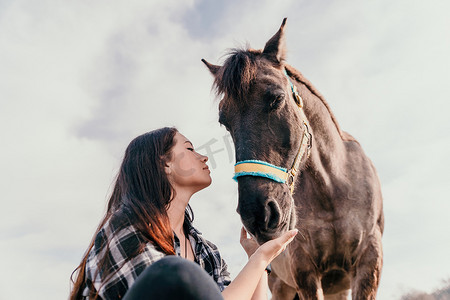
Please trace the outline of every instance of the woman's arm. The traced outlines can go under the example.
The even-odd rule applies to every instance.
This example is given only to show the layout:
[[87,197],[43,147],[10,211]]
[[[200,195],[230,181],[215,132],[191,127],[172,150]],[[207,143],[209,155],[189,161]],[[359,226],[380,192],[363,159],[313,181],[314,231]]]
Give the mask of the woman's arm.
[[264,271],[254,292],[252,296],[251,300],[267,300],[268,298],[267,292],[268,288],[268,273],[265,271]]
[[[255,240],[252,237],[248,238],[247,232],[243,226],[241,229],[240,242],[242,246],[246,252],[249,258],[256,251],[259,246]],[[268,284],[268,273],[264,271],[251,299],[254,300],[258,300],[262,299],[267,300],[268,298],[267,294]]]
[[267,242],[257,248],[257,244],[251,239],[247,239],[245,229],[241,229],[241,243],[245,250],[249,256],[249,260],[247,263],[238,275],[222,293],[225,300],[239,300],[260,299],[262,298],[252,298],[253,296],[258,297],[266,297],[262,299],[267,299],[267,295],[265,291],[267,290],[267,277],[265,269],[270,262],[283,251],[286,247],[294,238],[297,233],[297,230],[292,230],[273,240]]

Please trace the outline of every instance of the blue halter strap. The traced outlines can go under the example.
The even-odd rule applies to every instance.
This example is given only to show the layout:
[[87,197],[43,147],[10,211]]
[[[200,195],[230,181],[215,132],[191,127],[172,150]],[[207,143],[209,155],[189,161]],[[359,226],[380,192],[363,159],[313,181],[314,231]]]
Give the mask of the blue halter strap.
[[[280,183],[285,183],[287,179],[286,176],[288,172],[286,168],[279,167],[266,162],[258,160],[246,160],[235,163],[235,174],[233,179],[237,181],[237,178],[241,176],[248,176],[246,175],[254,176],[265,177]],[[245,171],[250,169],[252,171]]]

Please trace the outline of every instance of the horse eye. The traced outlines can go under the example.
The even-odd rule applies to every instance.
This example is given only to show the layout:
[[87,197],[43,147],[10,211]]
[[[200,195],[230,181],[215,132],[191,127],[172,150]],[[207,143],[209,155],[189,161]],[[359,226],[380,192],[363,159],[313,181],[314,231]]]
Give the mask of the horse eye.
[[279,94],[278,94],[272,102],[271,101],[270,107],[273,111],[273,109],[277,109],[283,102],[285,98],[285,94],[283,93]]
[[276,97],[276,101],[279,102],[283,100],[284,100],[285,96],[285,94],[283,93],[281,94],[280,94]]

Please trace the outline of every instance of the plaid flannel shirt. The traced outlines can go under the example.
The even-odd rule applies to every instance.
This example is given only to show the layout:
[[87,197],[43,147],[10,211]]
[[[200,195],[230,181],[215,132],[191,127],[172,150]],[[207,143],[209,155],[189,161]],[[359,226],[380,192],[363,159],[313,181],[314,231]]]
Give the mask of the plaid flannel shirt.
[[[122,298],[140,274],[149,266],[166,255],[155,248],[152,243],[146,243],[145,248],[136,256],[127,262],[126,259],[132,253],[137,250],[144,241],[141,233],[139,232],[130,224],[124,228],[117,230],[119,223],[109,220],[97,234],[94,245],[89,254],[86,265],[86,284],[83,293],[84,298],[88,300],[91,290],[99,291],[99,296],[103,299],[118,299]],[[222,258],[216,246],[202,237],[200,232],[190,224],[189,227],[189,239],[195,254],[195,260],[214,280],[222,292],[231,281],[230,276],[225,262]],[[98,269],[99,259],[104,257],[106,251],[111,262],[110,269],[116,271],[112,276],[102,276],[103,271]],[[174,245],[175,252],[180,256],[180,243],[175,234]],[[109,244],[109,249],[103,246]]]

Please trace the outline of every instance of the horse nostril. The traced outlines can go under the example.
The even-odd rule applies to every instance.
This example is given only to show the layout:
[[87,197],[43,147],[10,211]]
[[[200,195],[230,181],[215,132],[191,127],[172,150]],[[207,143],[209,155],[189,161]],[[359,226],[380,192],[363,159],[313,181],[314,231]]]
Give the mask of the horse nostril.
[[280,222],[280,210],[278,205],[276,201],[271,200],[267,203],[265,216],[265,220],[266,228],[269,229],[276,229],[278,226]]

